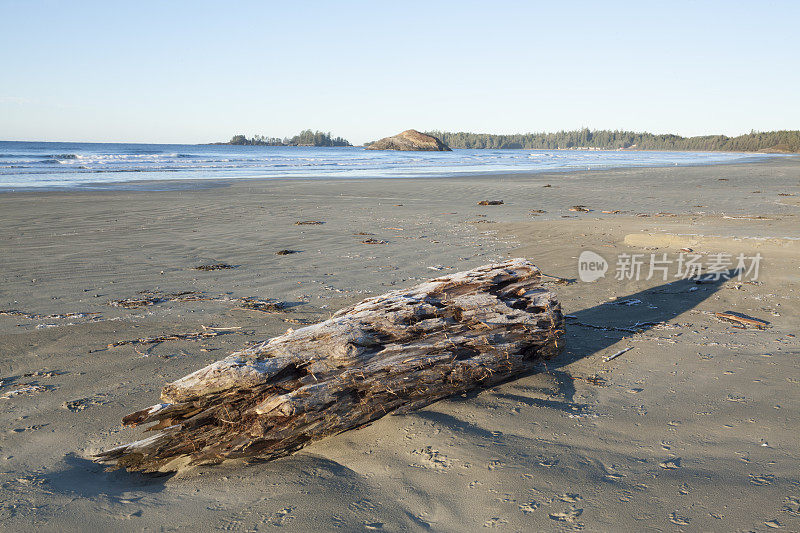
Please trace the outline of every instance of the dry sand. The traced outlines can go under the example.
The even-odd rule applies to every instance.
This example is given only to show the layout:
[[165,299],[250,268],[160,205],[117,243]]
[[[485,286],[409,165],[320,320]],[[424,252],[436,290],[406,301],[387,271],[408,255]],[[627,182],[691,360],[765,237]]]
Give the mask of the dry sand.
[[[243,181],[185,186],[157,184],[166,190],[0,193],[0,310],[16,310],[38,316],[0,316],[0,529],[9,531],[272,530],[481,531],[540,531],[581,529],[589,531],[743,531],[800,530],[800,341],[800,269],[800,160],[785,158],[757,164],[443,179]],[[92,452],[142,436],[140,430],[120,428],[121,416],[157,402],[159,387],[244,345],[328,316],[332,311],[372,294],[512,256],[528,256],[548,274],[575,279],[578,254],[588,248],[613,262],[605,279],[554,286],[570,319],[565,353],[535,374],[490,390],[440,402],[413,414],[387,417],[366,428],[315,443],[291,457],[260,465],[223,464],[157,477],[107,471],[86,459]],[[615,280],[613,263],[618,253],[675,253],[684,246],[699,252],[761,253],[764,257],[758,283],[729,282],[697,285],[688,281]],[[203,292],[203,301],[167,301],[135,310],[109,306],[108,301],[136,296],[140,291]],[[106,348],[109,343],[165,334],[204,331],[203,327],[241,327],[218,337]],[[712,316],[715,311],[735,311],[770,322],[768,330],[739,329]],[[236,309],[239,297],[273,298],[291,304],[284,314]],[[236,268],[205,272],[193,267],[220,261]],[[659,323],[635,334],[623,331],[639,321]],[[505,200],[501,206],[477,206],[478,200]],[[603,358],[630,346],[631,350],[606,363]],[[588,214],[568,211],[576,203],[589,207]],[[322,220],[322,225],[294,225],[303,220]],[[280,257],[282,248],[300,252]],[[58,318],[65,313],[99,313]],[[371,238],[387,244],[361,244]]]

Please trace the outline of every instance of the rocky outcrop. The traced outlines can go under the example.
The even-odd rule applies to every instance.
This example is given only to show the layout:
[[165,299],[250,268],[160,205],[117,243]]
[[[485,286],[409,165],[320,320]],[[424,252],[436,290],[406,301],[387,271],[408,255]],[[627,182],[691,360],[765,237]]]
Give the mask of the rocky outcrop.
[[396,135],[378,140],[367,145],[365,149],[374,150],[392,150],[415,151],[452,151],[449,147],[437,138],[420,132],[416,130],[410,129]]

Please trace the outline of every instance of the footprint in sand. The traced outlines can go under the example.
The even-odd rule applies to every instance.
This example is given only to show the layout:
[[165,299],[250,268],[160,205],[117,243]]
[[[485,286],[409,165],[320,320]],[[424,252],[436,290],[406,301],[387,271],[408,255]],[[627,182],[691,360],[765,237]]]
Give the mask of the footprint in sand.
[[790,497],[786,497],[785,500],[788,503],[782,509],[782,511],[796,517],[800,517],[800,498]]
[[272,525],[277,526],[284,526],[295,517],[291,515],[294,509],[293,507],[287,507],[280,510],[274,514],[267,518],[266,522]]
[[607,465],[600,461],[596,461],[597,465],[602,472],[604,481],[614,482],[619,480],[626,476],[617,472],[613,466]]
[[749,482],[754,485],[760,486],[769,485],[773,483],[775,476],[770,474],[758,475],[750,474],[749,477],[750,478]]
[[508,523],[508,520],[498,517],[494,517],[485,521],[483,526],[486,528],[492,528],[501,526]]
[[358,512],[367,512],[374,511],[376,508],[375,504],[368,499],[361,499],[356,501],[349,504],[348,507],[351,511]]
[[677,469],[681,467],[681,458],[677,457],[674,457],[660,463],[659,466],[662,468],[670,470],[673,469]]
[[61,407],[72,412],[78,412],[83,411],[90,407],[101,406],[107,404],[106,394],[100,394],[93,396],[64,402]]
[[765,521],[764,524],[768,527],[776,529],[782,528],[783,524],[778,521],[779,520],[774,520]]
[[430,446],[424,448],[411,451],[412,455],[420,457],[422,465],[412,465],[415,466],[419,466],[439,470],[443,470],[450,467],[452,465],[452,461],[435,449]]
[[583,513],[583,509],[579,509],[574,506],[563,512],[550,513],[549,518],[556,521],[565,522],[573,522]]
[[528,502],[520,505],[519,504],[519,508],[522,513],[526,515],[533,513],[540,505],[536,500],[532,500]]
[[233,518],[222,519],[222,524],[216,528],[225,531],[237,532],[245,530],[244,520],[239,517],[231,517]]
[[487,467],[489,470],[493,470],[498,468],[502,468],[506,464],[501,461],[497,460],[493,460],[488,463]]
[[562,501],[570,503],[575,503],[583,499],[581,497],[579,494],[575,493],[565,493],[558,498]]
[[679,515],[677,511],[673,511],[668,517],[668,520],[673,523],[677,525],[682,525],[686,526],[689,525],[690,519],[686,517]]

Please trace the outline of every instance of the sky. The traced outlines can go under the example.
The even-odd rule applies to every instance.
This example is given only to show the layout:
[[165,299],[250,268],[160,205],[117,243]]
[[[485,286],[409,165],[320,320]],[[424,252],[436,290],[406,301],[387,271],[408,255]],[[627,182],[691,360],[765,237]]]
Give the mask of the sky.
[[331,132],[358,144],[407,129],[512,133],[582,128],[631,130],[687,135],[716,134],[737,135],[755,130],[800,129],[800,1],[666,2],[497,1],[301,2],[148,2],[0,0],[0,140],[192,143],[223,141],[237,134],[285,137],[307,128]]

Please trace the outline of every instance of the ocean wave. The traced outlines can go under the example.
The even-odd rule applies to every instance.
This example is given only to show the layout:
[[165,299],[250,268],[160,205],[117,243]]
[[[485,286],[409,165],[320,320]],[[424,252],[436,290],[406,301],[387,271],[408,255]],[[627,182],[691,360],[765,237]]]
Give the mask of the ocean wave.
[[0,159],[21,159],[25,160],[52,159],[74,159],[78,157],[76,154],[63,153],[65,154],[0,154]]
[[111,161],[142,160],[175,159],[180,155],[176,153],[165,154],[163,153],[151,153],[129,154],[121,153],[123,154],[77,154],[75,157],[82,160]]
[[0,183],[18,182],[19,187],[56,182],[70,184],[101,182],[120,182],[150,179],[288,178],[296,176],[309,177],[420,177],[460,175],[472,173],[556,171],[583,168],[692,165],[755,159],[761,156],[755,154],[626,152],[498,150],[457,150],[451,153],[370,152],[356,149],[314,148],[299,149],[278,147],[239,152],[229,147],[163,145],[159,151],[154,144],[145,149],[139,145],[82,145],[78,143],[64,143],[60,145],[39,145],[24,153],[28,149],[8,146],[8,152],[0,154]]

